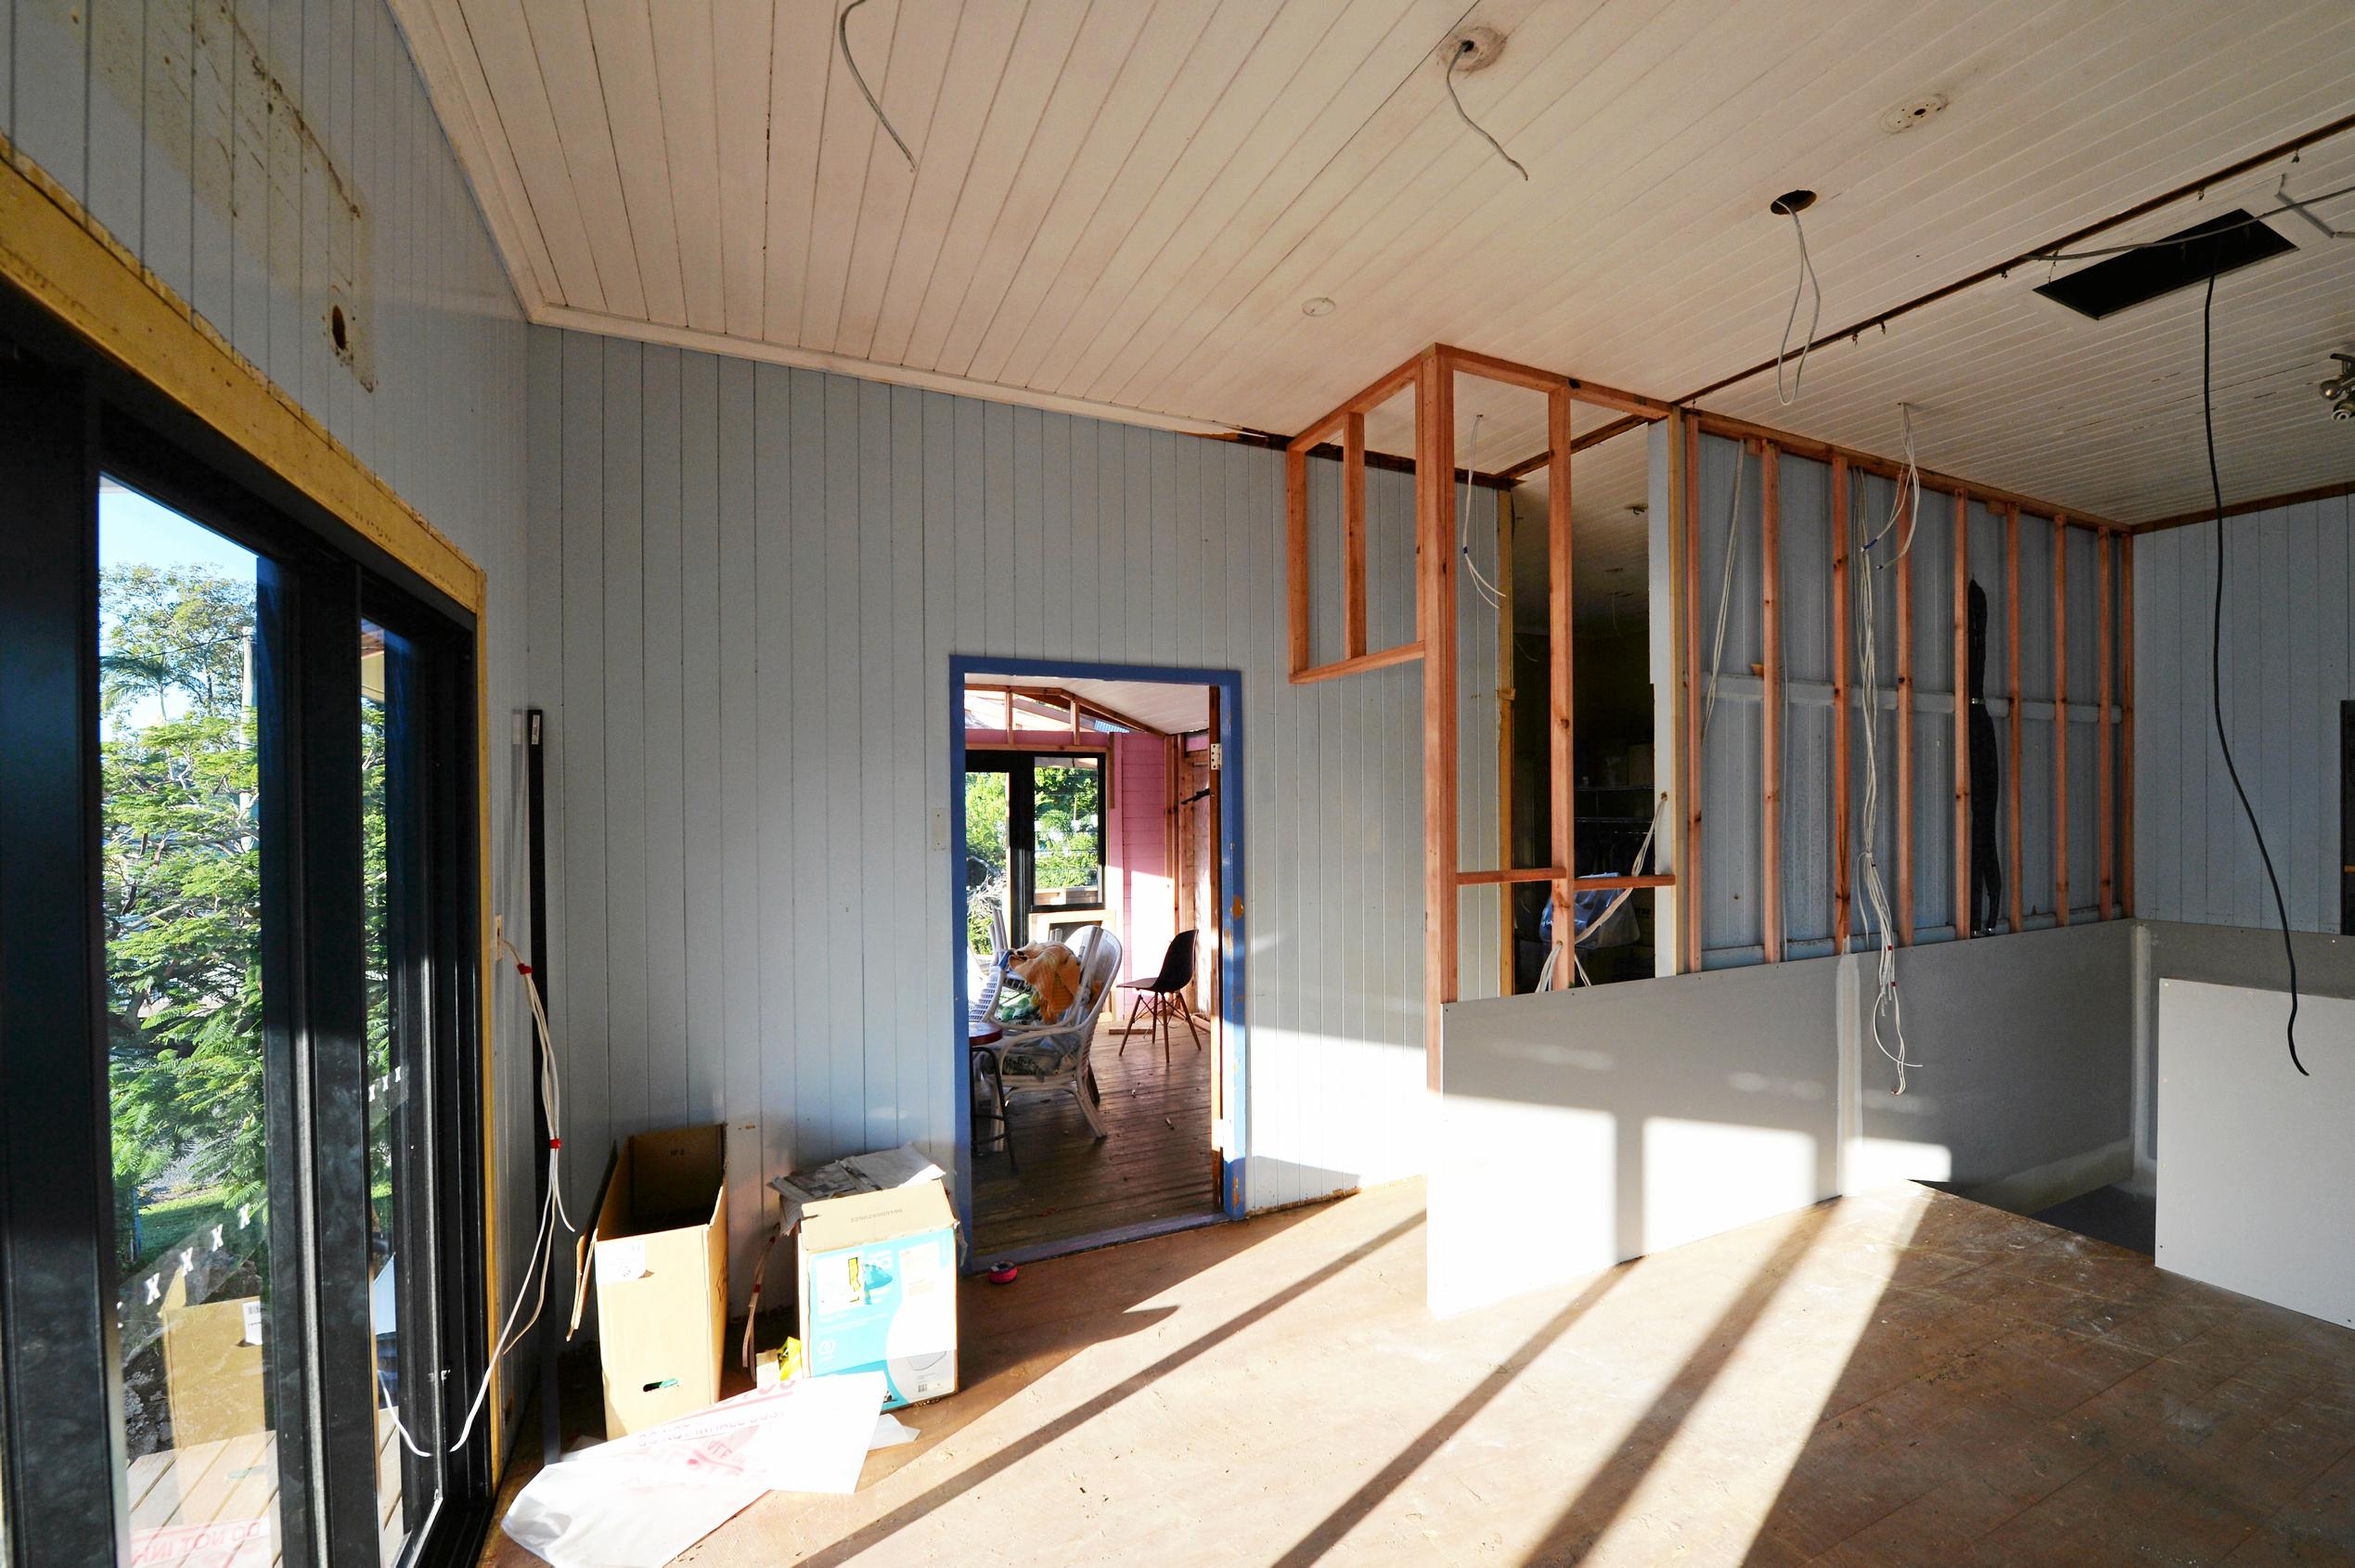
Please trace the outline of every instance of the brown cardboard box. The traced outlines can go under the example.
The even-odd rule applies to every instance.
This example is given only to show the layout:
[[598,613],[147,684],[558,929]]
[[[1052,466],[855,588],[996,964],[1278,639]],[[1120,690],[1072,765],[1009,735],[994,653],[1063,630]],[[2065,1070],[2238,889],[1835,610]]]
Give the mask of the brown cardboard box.
[[618,1145],[609,1165],[594,1227],[577,1244],[574,1330],[593,1271],[608,1439],[638,1432],[706,1407],[719,1400],[728,1302],[724,1126],[714,1125],[637,1135]]

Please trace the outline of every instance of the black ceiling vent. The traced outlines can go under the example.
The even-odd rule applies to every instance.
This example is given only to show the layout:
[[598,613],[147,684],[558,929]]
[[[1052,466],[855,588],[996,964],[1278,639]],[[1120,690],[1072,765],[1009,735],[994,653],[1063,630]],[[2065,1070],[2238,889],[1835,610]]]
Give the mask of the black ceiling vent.
[[2131,307],[2297,248],[2245,210],[2236,209],[2140,249],[2130,251],[2036,288],[2037,292],[2095,320]]

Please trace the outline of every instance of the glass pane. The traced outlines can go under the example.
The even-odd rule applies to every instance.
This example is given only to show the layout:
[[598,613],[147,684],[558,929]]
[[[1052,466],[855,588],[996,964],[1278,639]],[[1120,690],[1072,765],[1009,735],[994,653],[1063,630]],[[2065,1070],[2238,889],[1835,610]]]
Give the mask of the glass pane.
[[1099,906],[1102,902],[1102,818],[1100,762],[1092,757],[1040,758],[1035,763],[1036,906],[1038,909]]
[[965,775],[965,809],[967,843],[968,934],[971,950],[983,958],[994,957],[993,915],[1002,918],[1007,906],[1010,856],[1009,831],[1009,775],[1001,771],[971,771]]
[[135,1561],[165,1561],[207,1550],[274,1560],[278,1525],[272,1402],[266,1131],[260,984],[258,777],[253,693],[257,558],[145,496],[105,480],[99,498],[103,880],[112,1159],[117,1211],[120,1347],[133,1549]]
[[[422,1194],[414,1181],[425,1124],[421,1077],[428,1030],[422,978],[416,802],[402,742],[393,732],[406,700],[412,651],[406,643],[371,623],[363,623],[361,641],[361,737],[367,1061],[368,1271],[378,1391],[377,1466],[380,1555],[384,1565],[396,1562],[434,1500],[433,1469],[417,1451],[432,1452],[438,1438],[432,1402],[405,1398],[409,1390],[426,1388],[432,1346],[425,1315],[412,1305],[431,1301],[431,1261],[404,1240],[427,1234]],[[403,1333],[404,1321],[414,1316],[418,1331]]]

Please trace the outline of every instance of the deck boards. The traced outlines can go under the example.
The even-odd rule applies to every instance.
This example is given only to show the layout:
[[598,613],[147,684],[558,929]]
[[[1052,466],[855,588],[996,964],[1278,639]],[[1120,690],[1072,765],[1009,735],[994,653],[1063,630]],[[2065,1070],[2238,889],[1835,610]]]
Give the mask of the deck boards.
[[1100,1026],[1092,1049],[1110,1137],[1096,1141],[1072,1097],[1025,1097],[1011,1108],[1015,1172],[1002,1152],[974,1152],[974,1254],[983,1259],[1157,1219],[1217,1212],[1219,1195],[1210,1140],[1208,1049],[1198,1049],[1179,1026],[1164,1070],[1161,1041],[1140,1031],[1122,1049],[1124,1037],[1116,1026]]
[[[199,1562],[224,1568],[275,1568],[279,1562],[276,1433],[259,1432],[135,1457],[126,1473],[135,1563]],[[406,1538],[401,1510],[402,1467],[398,1435],[387,1411],[379,1410],[377,1460],[381,1561],[394,1562]]]

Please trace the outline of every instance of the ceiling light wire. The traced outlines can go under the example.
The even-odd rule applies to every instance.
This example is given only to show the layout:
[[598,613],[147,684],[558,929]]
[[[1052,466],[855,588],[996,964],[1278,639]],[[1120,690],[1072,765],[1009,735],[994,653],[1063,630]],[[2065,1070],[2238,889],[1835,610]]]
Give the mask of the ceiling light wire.
[[2313,205],[2355,193],[2355,183],[2312,197],[2292,200],[2280,191],[2281,203],[2261,212],[2190,236],[2127,243],[2115,246],[2071,251],[2053,251],[2035,253],[2022,260],[2061,262],[2098,260],[2146,250],[2195,245],[2261,224],[2269,218],[2293,212],[2322,228],[2333,239],[2355,238],[2355,232],[2329,228],[2304,210]]
[[853,79],[876,118],[902,153],[912,174],[918,165],[914,155],[889,119],[862,73],[852,53],[847,33],[847,23],[851,14],[868,0],[849,0],[839,14],[837,30],[840,51]]
[[[1465,109],[1457,91],[1454,76],[1458,64],[1477,47],[1472,39],[1466,37],[1449,56],[1444,75],[1448,93],[1460,117],[1465,124],[1486,140],[1499,157],[1527,182],[1530,178],[1527,169],[1506,150],[1498,138],[1473,120]],[[854,0],[855,5],[864,0]]]
[[2300,1075],[2311,1076],[2299,1059],[2296,1032],[2299,1003],[2297,966],[2281,885],[2260,825],[2236,768],[2225,723],[2220,683],[2220,654],[2225,572],[2224,515],[2213,419],[2212,314],[2217,271],[2212,259],[2202,310],[2202,405],[2204,431],[2215,515],[2215,568],[2211,622],[2211,707],[2217,742],[2240,804],[2253,834],[2276,907],[2289,977],[2289,1009],[2285,1035],[2290,1060]]
[[[1795,403],[1807,359],[1821,323],[1822,296],[1806,244],[1803,225],[1797,207],[1778,205],[1794,223],[1799,265],[1790,309],[1775,361],[1777,396],[1781,405],[1789,406]],[[1813,298],[1809,328],[1798,353],[1787,392],[1783,382],[1783,365],[1789,354],[1789,341],[1802,293],[1811,291]]]

